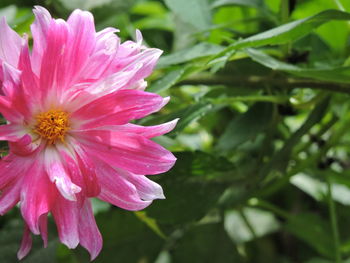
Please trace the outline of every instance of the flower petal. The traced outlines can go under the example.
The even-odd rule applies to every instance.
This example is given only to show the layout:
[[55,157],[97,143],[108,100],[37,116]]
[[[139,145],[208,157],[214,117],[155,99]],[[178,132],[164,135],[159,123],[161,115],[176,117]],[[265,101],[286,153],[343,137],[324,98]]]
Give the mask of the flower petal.
[[75,194],[80,192],[81,188],[73,183],[72,183],[71,179],[64,166],[60,158],[56,149],[52,146],[47,146],[44,153],[45,157],[45,169],[50,179],[56,186],[62,196],[68,200],[75,201],[77,200]]
[[0,59],[6,62],[15,67],[17,66],[20,52],[20,48],[22,40],[20,36],[7,25],[5,17],[0,18],[0,32],[1,30],[0,39]]
[[55,20],[51,20],[51,22],[47,32],[47,46],[45,50],[43,55],[41,68],[40,73],[40,86],[42,103],[47,107],[55,102],[60,101],[62,93],[61,94],[63,88],[65,87],[61,85],[67,80],[58,77],[58,72],[62,72],[66,63],[65,58],[65,50],[67,47],[67,42],[69,29],[66,22],[60,19]]
[[158,174],[168,171],[174,164],[176,160],[173,154],[156,143],[142,136],[135,134],[124,134],[126,133],[111,131],[91,130],[89,131],[80,132],[76,134],[77,139],[88,149],[90,153],[96,156],[96,158],[100,159],[114,167],[118,167],[137,174]]
[[156,94],[135,90],[122,90],[106,95],[91,102],[74,112],[70,117],[76,121],[74,122],[82,122],[78,127],[73,127],[76,129],[84,129],[108,125],[117,125],[124,124],[134,119],[138,119],[157,111],[164,106],[164,99],[160,96]]
[[86,199],[82,208],[80,211],[79,228],[79,234],[80,244],[89,251],[90,255],[90,260],[93,261],[97,256],[100,252],[102,248],[102,237],[100,233],[96,224],[91,205],[90,200]]
[[121,175],[122,175],[131,183],[135,186],[139,195],[142,200],[148,201],[152,201],[155,199],[165,199],[165,198],[162,187],[158,184],[152,181],[145,176],[141,175],[137,175],[124,171],[119,171]]
[[69,45],[66,50],[66,59],[70,62],[65,64],[65,65],[59,73],[59,78],[65,79],[65,84],[62,85],[66,86],[71,85],[73,80],[77,79],[78,75],[88,61],[90,55],[94,48],[95,44],[95,35],[96,35],[93,16],[90,12],[84,11],[77,9],[70,15],[67,21],[70,30],[69,33],[69,40],[68,38]]
[[109,203],[127,210],[135,211],[143,209],[152,203],[149,201],[145,201],[141,199],[137,191],[136,187],[117,172],[117,171],[106,165],[100,167],[98,177],[99,181],[101,185],[101,192],[98,198]]
[[2,189],[2,192],[0,198],[0,214],[3,215],[11,209],[19,202],[20,198],[20,192],[22,183],[22,179],[14,182],[6,187]]
[[24,177],[21,192],[21,211],[22,215],[31,231],[35,234],[40,234],[39,225],[39,220],[40,216],[49,212],[53,202],[57,197],[56,190],[54,186],[49,180],[42,166],[42,160],[38,157],[34,157],[36,159],[26,173]]
[[52,18],[49,12],[44,8],[40,6],[36,6],[33,10],[35,17],[35,21],[31,26],[31,30],[33,38],[33,54],[32,59],[33,65],[33,70],[38,76],[41,69],[41,65],[42,57],[46,48],[47,44],[47,33],[49,29]]
[[143,126],[137,125],[130,123],[123,125],[106,126],[97,128],[94,130],[109,130],[121,132],[126,133],[137,134],[143,136],[147,138],[151,138],[159,136],[168,133],[173,130],[177,123],[179,119],[175,119],[175,120],[169,122],[154,126]]
[[44,245],[45,249],[47,247],[48,243],[48,238],[47,221],[47,214],[44,214],[40,216],[39,221],[39,228],[40,232]]
[[29,227],[28,227],[26,223],[24,226],[24,231],[22,240],[20,248],[18,252],[17,253],[17,258],[20,260],[24,258],[30,251],[32,246],[32,239]]
[[0,125],[0,140],[12,141],[17,141],[21,139],[25,133],[22,125],[14,124],[8,124],[6,125]]
[[77,206],[78,202],[71,201],[67,200],[60,195],[58,195],[54,205],[52,209],[52,214],[56,223],[58,231],[59,238],[61,242],[71,249],[76,248],[79,243],[79,235],[78,231],[79,217],[78,208]]

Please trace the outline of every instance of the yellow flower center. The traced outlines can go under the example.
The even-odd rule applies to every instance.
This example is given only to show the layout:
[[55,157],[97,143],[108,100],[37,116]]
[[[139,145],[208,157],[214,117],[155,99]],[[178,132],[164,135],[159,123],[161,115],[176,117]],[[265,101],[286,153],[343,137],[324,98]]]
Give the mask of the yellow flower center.
[[60,110],[49,110],[49,111],[36,115],[36,124],[34,128],[34,132],[38,134],[43,138],[47,139],[49,144],[54,144],[57,139],[60,139],[64,143],[64,137],[69,128],[68,113],[64,111]]

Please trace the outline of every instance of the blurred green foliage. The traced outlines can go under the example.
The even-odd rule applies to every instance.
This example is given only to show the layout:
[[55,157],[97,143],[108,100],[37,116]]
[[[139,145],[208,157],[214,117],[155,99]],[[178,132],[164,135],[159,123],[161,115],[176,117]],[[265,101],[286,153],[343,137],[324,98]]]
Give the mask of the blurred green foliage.
[[[173,98],[163,111],[139,122],[145,126],[180,117],[179,124],[172,133],[155,139],[174,152],[178,159],[175,167],[168,173],[152,177],[164,187],[167,199],[156,201],[144,211],[133,213],[94,200],[94,211],[104,239],[104,248],[95,262],[150,263],[242,262],[253,263],[313,263],[350,262],[350,160],[350,108],[350,61],[349,57],[350,5],[349,0],[163,0],[1,0],[0,16],[5,16],[12,27],[21,34],[29,32],[29,26],[33,19],[31,8],[37,4],[45,6],[56,17],[66,18],[74,8],[88,9],[94,14],[97,30],[110,26],[121,29],[120,36],[124,39],[134,38],[136,27],[142,31],[146,45],[165,50],[156,70],[148,80],[149,90]],[[43,250],[39,238],[35,239],[33,252],[22,262],[65,262],[72,263],[89,262],[87,252],[81,248],[70,251],[58,242],[52,221],[49,248]],[[16,262],[15,253],[19,246],[22,228],[19,211],[15,210],[0,219],[0,262]]]

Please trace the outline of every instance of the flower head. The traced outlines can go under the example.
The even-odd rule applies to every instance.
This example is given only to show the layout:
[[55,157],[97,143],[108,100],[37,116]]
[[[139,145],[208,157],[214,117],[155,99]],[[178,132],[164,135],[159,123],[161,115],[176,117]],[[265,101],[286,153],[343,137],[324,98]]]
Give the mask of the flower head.
[[145,208],[155,199],[164,198],[161,186],[148,179],[145,175],[159,174],[169,170],[176,160],[173,155],[150,139],[168,132],[174,128],[177,120],[156,126],[143,127],[129,122],[141,118],[161,109],[169,100],[158,95],[144,91],[146,84],[144,80],[152,71],[162,51],[142,46],[142,36],[137,30],[137,42],[128,41],[121,43],[114,28],[107,28],[96,33],[91,13],[79,10],[75,10],[66,21],[52,18],[46,9],[38,6],[34,8],[35,20],[31,27],[33,39],[33,50],[29,50],[26,36],[20,37],[6,23],[5,19],[0,20],[0,81],[1,85],[0,102],[0,113],[7,119],[7,124],[0,126],[0,139],[9,141],[9,154],[0,161],[0,214],[4,214],[19,202],[21,212],[25,222],[25,228],[22,243],[17,257],[23,258],[31,249],[31,233],[42,236],[45,246],[47,242],[47,215],[51,214],[56,223],[60,241],[70,248],[75,248],[79,243],[89,251],[93,260],[102,248],[102,239],[95,222],[89,198],[95,197],[127,210],[139,210]]

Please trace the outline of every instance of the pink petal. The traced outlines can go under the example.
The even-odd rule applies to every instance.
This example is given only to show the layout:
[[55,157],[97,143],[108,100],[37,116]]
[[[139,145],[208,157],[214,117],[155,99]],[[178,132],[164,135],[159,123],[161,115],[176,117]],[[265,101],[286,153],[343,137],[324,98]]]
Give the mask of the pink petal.
[[148,49],[143,51],[140,53],[140,57],[135,61],[143,66],[142,67],[138,67],[137,71],[133,78],[130,80],[128,84],[131,85],[135,83],[141,79],[143,79],[147,77],[152,73],[155,66],[162,52],[161,50],[153,48],[152,49],[148,48]]
[[75,194],[80,192],[81,188],[73,183],[72,183],[71,179],[62,162],[58,154],[57,150],[53,147],[47,146],[45,153],[45,169],[50,179],[56,186],[62,196],[68,200],[75,201],[77,200]]
[[40,151],[44,146],[40,138],[33,139],[29,134],[26,134],[18,140],[14,142],[9,142],[10,151],[15,154],[19,156],[27,156],[37,151]]
[[6,62],[15,67],[17,66],[20,52],[20,48],[22,39],[21,39],[19,35],[8,26],[6,22],[5,17],[2,17],[0,21],[0,32],[1,30],[0,39],[0,59]]
[[20,260],[24,258],[30,251],[32,246],[32,239],[29,227],[25,224],[24,227],[24,231],[22,240],[20,248],[18,252],[17,253],[17,258]]
[[91,205],[90,201],[86,198],[84,204],[80,211],[79,230],[79,234],[80,244],[89,251],[91,262],[95,259],[100,252],[102,248],[102,237],[100,233],[96,224]]
[[168,171],[174,164],[176,160],[173,154],[156,143],[142,136],[135,134],[126,134],[121,132],[109,131],[100,131],[92,130],[77,133],[76,135],[79,140],[89,152],[97,158],[102,160],[114,167],[118,167],[137,174],[158,174]]
[[110,94],[106,95],[91,102],[74,112],[71,116],[72,119],[76,119],[76,122],[81,122],[80,127],[74,127],[77,129],[84,129],[108,125],[117,125],[124,124],[134,119],[138,119],[157,111],[164,105],[164,99],[156,94],[135,90],[121,90]]
[[9,124],[5,125],[0,125],[0,140],[15,141],[17,141],[21,139],[25,134],[25,132],[22,125],[14,124]]
[[116,55],[118,48],[120,44],[120,40],[118,36],[114,34],[117,30],[113,28],[106,28],[96,34],[96,44],[88,63],[85,66],[81,73],[82,77],[85,81],[89,79],[97,80],[110,73],[108,70],[111,66],[111,64]]
[[30,229],[34,234],[40,234],[39,225],[39,220],[40,216],[49,212],[51,208],[53,200],[55,200],[56,196],[57,196],[55,187],[49,180],[47,176],[41,163],[42,161],[38,157],[34,157],[36,159],[30,168],[26,172],[24,176],[23,181],[21,193],[21,212],[23,217],[28,225]]
[[141,199],[147,201],[151,201],[155,199],[165,199],[165,196],[164,196],[162,187],[158,184],[152,181],[145,176],[141,175],[137,175],[130,173],[124,171],[124,172],[120,171],[120,175],[121,174],[131,183],[135,186],[139,195]]
[[[34,74],[29,53],[29,49],[27,41],[22,47],[19,62],[18,68],[21,70],[21,86],[25,94],[30,96],[30,101],[29,99],[28,103],[32,103],[32,105],[38,105],[40,101],[39,82],[38,76]],[[27,113],[31,115],[32,112]]]
[[5,187],[11,183],[16,180],[18,180],[18,176],[29,168],[28,160],[24,158],[19,157],[11,153],[10,154],[2,158],[0,162],[0,188],[1,190]]
[[96,130],[109,130],[121,132],[126,133],[137,134],[143,136],[147,138],[151,138],[159,136],[167,133],[173,130],[175,127],[179,119],[175,119],[175,120],[169,122],[154,126],[141,126],[129,123],[124,125],[105,126],[103,127],[96,128]]
[[69,62],[60,73],[63,74],[58,78],[64,78],[66,81],[65,85],[69,85],[73,79],[76,79],[83,68],[88,61],[90,55],[94,48],[95,44],[95,35],[96,35],[93,16],[90,12],[82,11],[77,9],[68,17],[67,23],[70,29],[69,33],[69,47],[67,47],[67,54],[66,58]]
[[[67,170],[71,176],[72,180],[76,185],[80,186],[82,191],[80,193],[81,195],[89,197],[94,197],[98,195],[100,191],[100,187],[96,175],[95,170],[95,166],[92,161],[88,155],[79,145],[77,141],[70,141],[74,139],[69,139],[65,146],[59,146],[57,147],[60,155]],[[68,145],[74,145],[74,147],[70,147],[67,149]]]
[[77,153],[78,165],[79,163],[80,170],[83,176],[85,195],[88,197],[93,197],[97,196],[100,192],[101,191],[99,183],[97,179],[97,177],[94,164],[86,151],[85,151],[80,147],[76,144],[75,149]]
[[36,6],[33,10],[35,16],[35,20],[31,27],[32,34],[33,38],[33,54],[32,59],[33,65],[33,71],[38,75],[39,75],[41,68],[42,57],[46,48],[47,44],[47,35],[52,19],[50,13],[44,8],[40,6]]
[[0,198],[0,214],[3,215],[11,209],[19,202],[20,198],[20,192],[22,184],[22,180],[18,180],[9,185],[2,189],[2,192]]
[[67,42],[69,29],[65,21],[60,19],[56,20],[51,20],[51,22],[47,32],[47,47],[44,52],[42,60],[40,75],[40,88],[42,92],[42,101],[48,105],[52,104],[54,99],[56,101],[60,99],[62,94],[62,89],[66,88],[62,84],[66,82],[66,78],[59,78],[58,73],[65,70],[65,49],[67,49]]
[[32,117],[31,114],[31,109],[28,105],[28,96],[24,92],[22,87],[20,84],[20,78],[21,72],[18,70],[5,63],[4,62],[2,66],[3,72],[3,82],[2,84],[4,93],[9,99],[11,103],[12,110],[14,110],[20,113],[22,119],[28,120]]
[[139,195],[135,186],[120,175],[117,171],[106,165],[101,166],[98,174],[98,178],[101,185],[101,192],[98,198],[109,203],[127,210],[135,211],[143,209],[152,203],[149,201],[145,201],[141,199]]
[[79,217],[77,202],[66,200],[62,196],[58,195],[56,201],[55,199],[55,204],[52,209],[52,214],[56,223],[58,231],[59,238],[61,242],[71,249],[76,248],[79,243],[79,235],[78,231]]
[[14,93],[18,88],[19,84],[20,86],[21,71],[20,71],[16,68],[5,62],[4,61],[1,65],[1,73],[2,89],[6,96],[13,98]]
[[40,216],[39,221],[39,226],[40,232],[44,245],[45,249],[47,247],[48,243],[48,238],[47,221],[47,214],[44,214]]
[[10,99],[10,98],[3,96],[0,95],[0,112],[5,118],[7,120],[11,122],[16,123],[20,122],[23,118],[23,116],[13,107],[12,102]]

